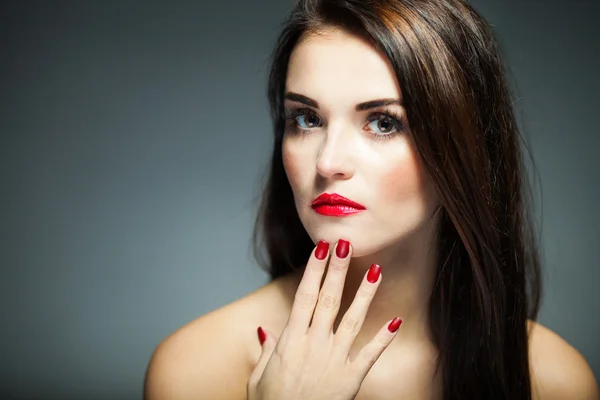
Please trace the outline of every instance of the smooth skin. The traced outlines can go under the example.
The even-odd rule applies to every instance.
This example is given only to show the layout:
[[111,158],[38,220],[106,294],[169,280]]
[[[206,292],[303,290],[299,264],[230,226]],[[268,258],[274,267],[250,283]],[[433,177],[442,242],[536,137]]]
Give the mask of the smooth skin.
[[[343,32],[334,29],[302,39],[294,50],[288,67],[286,90],[316,100],[319,107],[303,104],[296,98],[286,99],[285,107],[296,110],[310,108],[310,116],[288,120],[283,145],[284,168],[293,191],[297,211],[303,225],[314,242],[328,241],[332,252],[340,238],[351,242],[351,252],[342,263],[332,254],[332,265],[328,268],[319,303],[313,305],[324,267],[311,256],[305,275],[299,273],[280,278],[234,302],[199,318],[176,331],[157,347],[149,364],[145,384],[145,398],[150,399],[317,399],[321,398],[392,399],[441,399],[441,383],[434,373],[437,350],[430,337],[427,302],[435,280],[434,227],[426,222],[439,201],[422,167],[412,142],[408,122],[403,124],[404,130],[382,140],[378,137],[391,134],[389,119],[371,120],[387,112],[406,117],[402,104],[357,111],[357,105],[377,99],[402,99],[401,89],[387,60],[367,43]],[[579,353],[556,334],[536,323],[529,322],[530,360],[534,398],[545,400],[560,399],[599,400],[598,385],[587,363]],[[339,193],[364,205],[366,211],[341,219],[319,215],[310,208],[311,201],[324,191]],[[372,262],[382,266],[382,274],[375,286],[366,285],[364,278]],[[392,336],[385,332],[388,321],[397,316],[404,320],[399,330]],[[347,316],[360,321],[360,327],[347,333]],[[259,325],[268,332],[267,340],[261,348],[257,335]],[[313,325],[306,323],[315,309]]]
[[[314,259],[314,250],[304,276],[290,276],[278,279],[237,301],[196,319],[178,330],[162,342],[154,352],[147,371],[144,392],[144,399],[237,399],[241,400],[296,399],[440,399],[439,381],[431,380],[432,366],[431,357],[415,352],[385,354],[397,334],[389,333],[385,324],[370,343],[352,353],[350,344],[359,330],[374,296],[383,279],[383,273],[375,284],[363,280],[352,304],[334,334],[331,323],[338,309],[339,299],[352,250],[345,260],[338,260],[334,254],[319,296],[314,296],[325,269],[324,261]],[[584,358],[559,336],[541,325],[531,321],[529,325],[530,337],[530,356],[534,400],[562,400],[566,399],[597,400],[600,396],[595,378]],[[255,329],[260,325],[271,327],[261,348]],[[309,326],[308,322],[315,309],[315,326]]]
[[318,400],[342,400],[355,398],[367,373],[396,335],[388,329],[389,320],[376,335],[351,361],[350,350],[365,318],[367,311],[381,280],[381,274],[374,283],[368,281],[365,274],[354,299],[341,321],[338,329],[334,334],[334,323],[339,310],[350,254],[341,259],[334,252],[322,288],[320,284],[326,268],[327,258],[319,261],[313,251],[297,290],[288,322],[276,343],[270,334],[263,345],[263,351],[248,383],[248,400],[288,399],[293,400],[309,399]]

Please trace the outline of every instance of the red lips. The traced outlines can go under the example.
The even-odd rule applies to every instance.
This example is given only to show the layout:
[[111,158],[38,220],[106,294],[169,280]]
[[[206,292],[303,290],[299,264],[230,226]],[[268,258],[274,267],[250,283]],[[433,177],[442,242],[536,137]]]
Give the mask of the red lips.
[[364,206],[358,203],[344,197],[336,193],[331,194],[323,193],[312,202],[312,208],[319,214],[331,216],[342,216],[354,214],[359,212],[365,210]]

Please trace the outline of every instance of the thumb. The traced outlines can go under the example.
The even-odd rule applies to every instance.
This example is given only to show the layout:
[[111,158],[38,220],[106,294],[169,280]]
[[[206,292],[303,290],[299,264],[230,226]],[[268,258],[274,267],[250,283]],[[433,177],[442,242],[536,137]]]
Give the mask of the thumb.
[[270,332],[266,330],[259,326],[257,330],[258,340],[262,347],[262,352],[252,373],[249,379],[248,384],[249,386],[253,386],[257,384],[260,379],[277,343],[277,338]]

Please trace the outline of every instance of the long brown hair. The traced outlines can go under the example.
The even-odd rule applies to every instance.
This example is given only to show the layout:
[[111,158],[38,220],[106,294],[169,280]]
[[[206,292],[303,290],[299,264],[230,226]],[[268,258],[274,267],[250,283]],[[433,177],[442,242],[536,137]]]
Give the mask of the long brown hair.
[[290,54],[302,36],[329,27],[336,27],[367,39],[388,58],[399,82],[416,149],[441,198],[441,205],[436,216],[438,222],[439,258],[436,284],[431,294],[430,309],[431,328],[439,351],[437,372],[443,374],[443,399],[531,399],[527,323],[528,318],[535,319],[539,307],[541,288],[539,253],[531,215],[531,189],[524,166],[521,137],[514,115],[513,100],[499,46],[489,25],[469,4],[460,0],[300,0],[292,10],[284,25],[273,54],[268,86],[268,94],[274,127],[274,145],[270,167],[254,232],[255,256],[273,279],[303,268],[314,245],[301,223],[295,207],[291,189],[283,168],[281,148],[284,128],[283,97]]

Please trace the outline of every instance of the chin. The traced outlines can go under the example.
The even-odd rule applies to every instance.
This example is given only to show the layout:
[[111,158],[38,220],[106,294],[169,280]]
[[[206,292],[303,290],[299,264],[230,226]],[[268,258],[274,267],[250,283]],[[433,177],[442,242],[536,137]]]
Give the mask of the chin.
[[329,229],[331,228],[323,229],[306,230],[315,245],[321,240],[325,240],[332,246],[331,249],[333,252],[336,242],[340,239],[348,240],[352,247],[352,258],[362,257],[379,252],[393,245],[396,245],[403,238],[393,238],[375,237],[372,235],[366,235],[362,233],[354,232],[346,227],[345,228]]
[[[372,255],[378,253],[382,255],[392,249],[395,252],[404,247],[412,248],[411,243],[415,244],[415,240],[419,241],[420,231],[424,227],[418,224],[409,226],[405,226],[404,229],[396,229],[392,232],[382,232],[382,229],[377,230],[372,227],[368,228],[362,227],[360,229],[341,224],[311,224],[305,225],[305,229],[315,245],[320,240],[324,240],[331,244],[333,250],[336,243],[339,239],[348,240],[352,247],[352,258],[357,258]],[[378,234],[372,233],[378,231]]]

